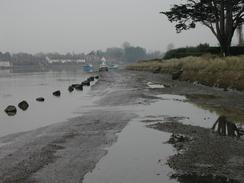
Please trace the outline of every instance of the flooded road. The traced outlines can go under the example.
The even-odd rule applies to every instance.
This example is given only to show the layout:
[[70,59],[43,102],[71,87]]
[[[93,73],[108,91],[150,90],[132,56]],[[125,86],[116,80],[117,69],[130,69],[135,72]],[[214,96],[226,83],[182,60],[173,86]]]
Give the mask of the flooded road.
[[[22,72],[13,73],[6,70],[0,70],[0,137],[8,134],[26,131],[49,125],[54,123],[61,122],[70,118],[77,116],[75,113],[80,111],[80,108],[92,103],[92,98],[88,96],[90,87],[84,87],[84,91],[75,91],[69,94],[68,86],[75,83],[80,83],[90,76],[88,74],[84,73],[80,70],[51,71],[45,72],[26,72],[22,70]],[[8,116],[3,110],[9,105],[13,105],[17,106],[17,104],[25,99],[29,103],[29,107],[27,111],[23,111],[17,107],[17,114],[13,116]],[[57,90],[61,90],[61,97],[55,97],[51,94]],[[38,97],[45,97],[45,102],[38,102],[34,99]]]

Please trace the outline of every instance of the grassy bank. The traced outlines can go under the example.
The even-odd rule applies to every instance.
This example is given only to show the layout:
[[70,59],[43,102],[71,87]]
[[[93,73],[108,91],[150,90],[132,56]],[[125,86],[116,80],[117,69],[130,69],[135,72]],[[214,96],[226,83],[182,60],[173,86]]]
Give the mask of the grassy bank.
[[160,73],[166,73],[173,74],[179,71],[183,71],[179,78],[181,80],[194,82],[197,81],[202,84],[210,86],[214,86],[222,88],[230,88],[240,90],[244,90],[244,55],[240,56],[236,56],[223,58],[211,56],[193,57],[188,57],[177,59],[163,60],[159,60],[141,61],[137,63],[128,66],[127,68],[131,70],[146,71],[150,71]]

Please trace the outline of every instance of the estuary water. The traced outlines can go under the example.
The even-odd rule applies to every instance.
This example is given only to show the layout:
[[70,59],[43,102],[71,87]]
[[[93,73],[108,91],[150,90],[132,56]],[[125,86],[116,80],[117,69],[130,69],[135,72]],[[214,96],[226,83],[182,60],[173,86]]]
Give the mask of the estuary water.
[[[0,136],[7,135],[13,133],[27,131],[48,125],[58,122],[62,122],[70,118],[75,117],[80,110],[80,108],[90,104],[92,99],[88,96],[90,87],[84,88],[84,91],[75,91],[69,94],[68,86],[74,83],[80,83],[91,75],[83,72],[81,68],[76,69],[71,69],[50,71],[36,71],[29,69],[15,71],[7,70],[0,70]],[[9,105],[13,105],[17,106],[19,102],[24,100],[26,100],[30,107],[25,111],[23,111],[17,107],[17,114],[13,116],[8,116],[3,110]],[[61,97],[55,97],[51,94],[57,90],[61,90]],[[45,97],[45,102],[37,102],[36,97]]]

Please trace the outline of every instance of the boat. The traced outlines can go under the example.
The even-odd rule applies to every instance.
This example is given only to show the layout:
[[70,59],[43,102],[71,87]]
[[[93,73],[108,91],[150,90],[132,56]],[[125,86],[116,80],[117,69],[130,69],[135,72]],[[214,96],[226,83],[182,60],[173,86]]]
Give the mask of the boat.
[[111,64],[110,66],[109,64],[109,69],[118,69],[119,66],[116,64]]
[[99,68],[99,72],[108,71],[108,65],[106,63],[106,59],[104,58],[102,58],[102,64],[100,64]]
[[83,71],[88,72],[93,72],[94,70],[93,65],[91,64],[87,64],[83,66]]

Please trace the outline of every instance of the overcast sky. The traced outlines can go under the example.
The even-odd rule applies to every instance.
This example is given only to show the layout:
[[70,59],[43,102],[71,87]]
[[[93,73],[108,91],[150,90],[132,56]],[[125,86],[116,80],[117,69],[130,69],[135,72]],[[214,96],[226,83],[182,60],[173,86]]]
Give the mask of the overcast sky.
[[216,46],[216,40],[208,30],[201,26],[194,30],[185,32],[177,35],[173,25],[169,23],[166,17],[158,13],[163,10],[168,10],[171,5],[178,0],[0,0],[0,51],[21,52],[28,52],[32,53],[43,52],[87,52],[91,50],[102,49],[115,46],[121,46],[124,41],[128,41],[133,45],[138,45],[146,48],[149,50],[156,50],[165,51],[169,43],[173,43],[177,47],[194,45],[207,42]]

